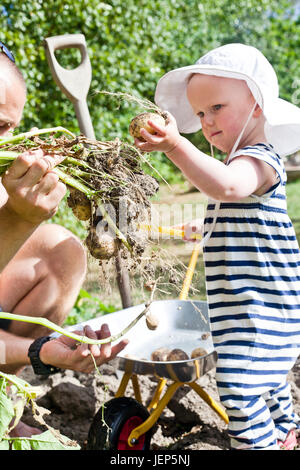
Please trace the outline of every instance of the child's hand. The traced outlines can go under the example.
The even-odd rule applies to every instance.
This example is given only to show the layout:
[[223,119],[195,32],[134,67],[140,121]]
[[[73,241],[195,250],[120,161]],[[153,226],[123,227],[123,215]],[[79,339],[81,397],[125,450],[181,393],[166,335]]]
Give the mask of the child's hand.
[[195,234],[200,234],[202,233],[204,220],[203,218],[199,219],[196,219],[178,226],[174,227],[175,228],[182,230],[184,233],[183,241],[194,242],[198,240],[192,235]]
[[135,143],[136,147],[143,151],[147,152],[156,151],[161,151],[165,153],[172,152],[176,147],[181,137],[178,131],[176,121],[174,117],[168,112],[168,118],[166,126],[160,126],[151,120],[148,121],[148,123],[156,132],[156,134],[151,134],[144,129],[141,129],[140,133],[145,141],[145,142],[135,138]]

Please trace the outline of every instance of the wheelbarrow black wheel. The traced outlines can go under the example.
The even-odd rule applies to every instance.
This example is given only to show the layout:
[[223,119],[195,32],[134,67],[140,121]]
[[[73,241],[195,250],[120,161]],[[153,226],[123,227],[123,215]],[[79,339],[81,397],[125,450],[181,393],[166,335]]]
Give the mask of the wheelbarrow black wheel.
[[151,429],[141,436],[133,446],[129,446],[128,442],[128,438],[133,429],[142,424],[149,416],[148,410],[135,399],[128,397],[121,397],[112,399],[104,404],[104,410],[102,406],[95,415],[89,430],[87,448],[89,450],[149,450],[151,438]]

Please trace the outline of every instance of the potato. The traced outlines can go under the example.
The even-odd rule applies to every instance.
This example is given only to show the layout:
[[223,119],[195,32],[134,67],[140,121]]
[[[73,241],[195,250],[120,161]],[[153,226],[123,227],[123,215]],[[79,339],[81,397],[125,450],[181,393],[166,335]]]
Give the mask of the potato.
[[129,132],[132,137],[137,138],[140,140],[144,141],[143,137],[141,136],[140,131],[142,128],[146,129],[149,133],[154,134],[155,134],[155,130],[153,128],[149,126],[148,122],[151,118],[154,122],[158,124],[156,125],[165,126],[165,119],[160,115],[156,113],[146,112],[145,112],[138,115],[134,118],[132,120],[129,127]]
[[191,358],[193,359],[199,357],[204,356],[208,354],[206,350],[204,348],[200,347],[199,347],[195,349],[194,349],[191,354]]
[[151,360],[154,361],[166,361],[167,359],[167,357],[170,352],[170,350],[166,348],[162,347],[152,352],[151,356]]
[[183,350],[176,348],[177,349],[173,349],[168,355],[166,360],[169,361],[176,361],[185,360],[189,359],[189,357]]
[[150,312],[147,314],[146,315],[146,322],[148,329],[153,330],[154,330],[158,327],[159,323],[159,319],[158,318],[154,313]]
[[91,203],[87,196],[76,189],[70,187],[69,189],[70,193],[67,199],[67,204],[72,210],[76,218],[83,221],[86,221],[90,219],[92,214],[91,209]]
[[91,228],[88,236],[86,242],[88,248],[92,256],[97,259],[109,259],[117,253],[117,248],[118,248],[116,239],[108,232],[104,232],[100,234],[97,233],[95,228]]
[[78,205],[74,207],[73,206],[72,210],[76,218],[82,221],[86,221],[90,219],[91,217],[91,207],[87,205]]

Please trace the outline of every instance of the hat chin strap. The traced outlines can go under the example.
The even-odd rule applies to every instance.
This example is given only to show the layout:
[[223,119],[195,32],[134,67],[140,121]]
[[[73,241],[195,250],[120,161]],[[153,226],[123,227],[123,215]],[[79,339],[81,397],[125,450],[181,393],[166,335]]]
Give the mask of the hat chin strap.
[[[242,137],[249,122],[252,117],[257,104],[257,100],[256,100],[254,105],[250,112],[248,117],[231,151],[228,158],[227,162],[229,162],[231,157],[235,152],[236,151]],[[199,243],[200,247],[203,247],[209,239],[215,226],[219,209],[220,207],[221,201],[217,201],[219,202],[216,202],[213,216],[213,220],[210,229],[205,236]],[[214,157],[213,146],[212,144],[210,145],[211,151],[211,156]]]
[[249,122],[252,117],[257,104],[257,101],[255,101],[255,103],[252,109],[251,110],[249,115],[238,137],[230,153],[228,160],[229,161],[232,156],[235,152],[239,144],[245,130]]

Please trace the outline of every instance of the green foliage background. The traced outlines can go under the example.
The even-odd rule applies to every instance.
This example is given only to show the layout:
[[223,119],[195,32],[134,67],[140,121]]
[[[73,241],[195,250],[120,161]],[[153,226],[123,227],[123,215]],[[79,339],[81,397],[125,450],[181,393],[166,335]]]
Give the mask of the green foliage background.
[[[11,0],[0,3],[0,39],[15,53],[16,61],[25,76],[28,89],[28,98],[20,131],[27,130],[34,126],[41,128],[62,125],[79,134],[78,125],[73,106],[56,85],[52,77],[47,61],[43,44],[44,38],[57,35],[81,33],[85,35],[93,71],[88,103],[97,139],[102,140],[111,140],[118,137],[125,141],[131,139],[128,133],[128,126],[131,119],[140,109],[134,104],[97,93],[100,89],[112,92],[125,92],[153,101],[156,84],[160,77],[169,70],[194,63],[199,57],[212,48],[231,42],[241,42],[258,47],[269,59],[277,72],[280,85],[280,95],[296,104],[300,103],[300,26],[299,1],[285,0],[203,0],[111,0],[102,2],[97,0],[50,0],[46,3],[42,0]],[[171,184],[181,180],[182,176],[176,167],[161,153],[154,153],[150,158],[161,175]],[[65,207],[64,200],[54,221],[60,223],[84,238],[85,229]],[[80,62],[80,53],[76,48],[56,52],[59,61],[65,68],[75,68]],[[204,151],[210,152],[209,146],[199,132],[187,137]]]
[[[290,0],[207,0],[202,2],[194,0],[112,0],[104,2],[96,0],[70,0],[58,1],[50,0],[46,3],[42,0],[12,0],[0,3],[0,19],[1,39],[13,50],[18,64],[25,76],[28,87],[28,98],[21,130],[27,130],[33,126],[43,127],[62,125],[78,133],[78,127],[72,104],[63,95],[53,81],[44,52],[43,38],[56,35],[80,33],[85,35],[93,71],[93,77],[88,102],[97,138],[101,140],[109,140],[118,137],[128,140],[128,123],[136,111],[132,103],[124,103],[118,108],[117,100],[96,93],[97,89],[115,92],[127,92],[153,101],[157,81],[168,70],[193,63],[209,49],[231,42],[241,42],[258,47],[270,60],[278,73],[282,97],[300,101],[300,95],[295,88],[300,88],[300,58],[299,54],[300,28],[299,16],[294,11],[295,2]],[[73,68],[80,62],[79,50],[58,52],[57,57],[63,66]],[[177,170],[162,156],[156,157],[156,163],[163,175],[171,180]],[[200,134],[189,137],[195,144],[206,147]]]

